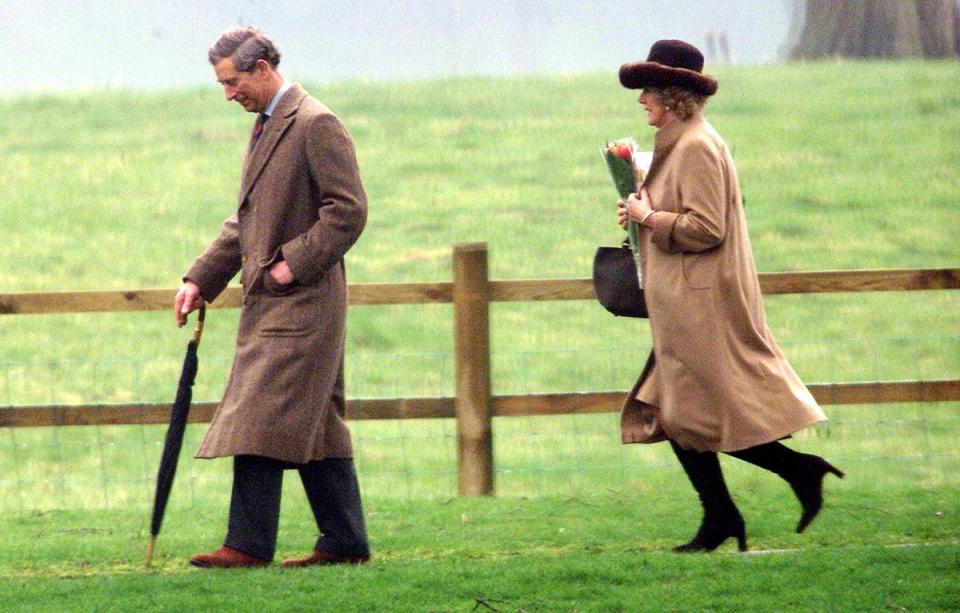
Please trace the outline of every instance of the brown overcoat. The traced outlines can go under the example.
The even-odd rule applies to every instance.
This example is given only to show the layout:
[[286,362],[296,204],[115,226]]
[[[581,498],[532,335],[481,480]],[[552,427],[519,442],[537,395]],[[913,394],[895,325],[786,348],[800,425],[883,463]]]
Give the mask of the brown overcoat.
[[[196,456],[201,459],[250,453],[298,463],[325,458],[352,457],[351,435],[344,421],[343,361],[347,296],[343,256],[360,235],[366,220],[366,201],[350,136],[333,113],[295,84],[282,97],[257,142],[246,151],[236,214],[225,221],[218,236],[190,267],[183,277],[197,283],[204,300],[213,301],[239,270],[243,299],[234,361],[225,393]],[[282,255],[294,273],[295,283],[280,286],[266,271]]]
[[645,180],[655,211],[653,228],[643,228],[640,235],[642,275],[654,346],[647,365],[626,401],[621,414],[621,431],[623,443],[656,442],[668,436],[684,447],[712,451],[734,451],[773,441],[827,418],[780,351],[767,326],[735,167],[725,143],[699,112],[688,121],[674,120],[656,132],[653,161]]

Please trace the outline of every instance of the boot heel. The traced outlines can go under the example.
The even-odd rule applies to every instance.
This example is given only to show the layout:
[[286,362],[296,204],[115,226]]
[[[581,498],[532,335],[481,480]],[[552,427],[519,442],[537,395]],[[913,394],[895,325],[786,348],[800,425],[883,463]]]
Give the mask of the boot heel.
[[740,552],[746,552],[748,548],[745,533],[745,525],[741,523],[738,527],[734,534],[737,540],[738,544],[738,548]]
[[823,500],[823,480],[827,474],[831,473],[842,479],[846,474],[819,456],[809,455],[811,465],[807,474],[800,478],[788,481],[793,489],[803,508],[803,512],[796,528],[796,533],[802,533],[818,514],[821,509]]
[[845,477],[845,473],[832,465],[828,462],[824,461],[825,466],[826,470],[841,479]]

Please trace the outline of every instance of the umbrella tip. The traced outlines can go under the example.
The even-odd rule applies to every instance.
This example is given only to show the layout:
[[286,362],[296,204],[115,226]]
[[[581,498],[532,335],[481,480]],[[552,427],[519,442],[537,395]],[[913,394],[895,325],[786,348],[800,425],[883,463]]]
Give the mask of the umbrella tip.
[[144,565],[144,569],[149,569],[151,565],[155,546],[156,542],[156,536],[151,536],[148,546],[145,560]]

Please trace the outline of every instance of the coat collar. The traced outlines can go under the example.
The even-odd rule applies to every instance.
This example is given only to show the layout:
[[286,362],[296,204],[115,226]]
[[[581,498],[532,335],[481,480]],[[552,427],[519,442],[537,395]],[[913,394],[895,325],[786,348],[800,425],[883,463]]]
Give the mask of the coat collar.
[[308,94],[295,82],[281,98],[266,124],[260,137],[255,143],[251,142],[248,147],[244,161],[239,201],[242,205],[283,135],[294,122],[301,103]]
[[702,111],[697,110],[689,120],[683,120],[676,118],[655,133],[653,156],[650,167],[644,180],[644,184],[648,184],[654,175],[660,170],[682,135],[695,126],[701,125],[704,121]]

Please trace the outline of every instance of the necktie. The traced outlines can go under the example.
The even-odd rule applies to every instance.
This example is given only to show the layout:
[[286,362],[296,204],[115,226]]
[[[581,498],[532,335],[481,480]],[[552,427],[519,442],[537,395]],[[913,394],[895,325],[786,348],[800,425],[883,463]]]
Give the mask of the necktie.
[[270,117],[264,113],[259,113],[254,125],[252,136],[252,143],[256,143],[259,139],[263,131],[265,123]]

